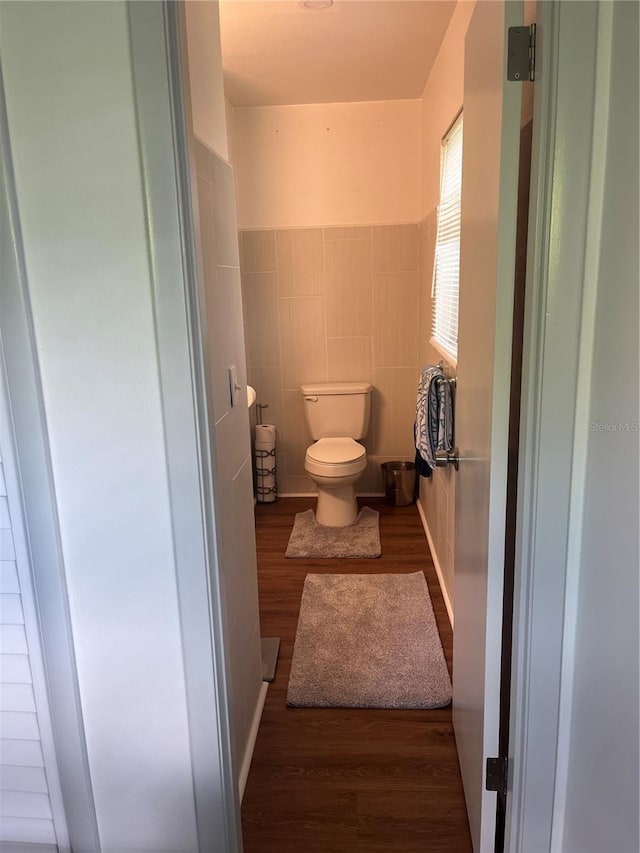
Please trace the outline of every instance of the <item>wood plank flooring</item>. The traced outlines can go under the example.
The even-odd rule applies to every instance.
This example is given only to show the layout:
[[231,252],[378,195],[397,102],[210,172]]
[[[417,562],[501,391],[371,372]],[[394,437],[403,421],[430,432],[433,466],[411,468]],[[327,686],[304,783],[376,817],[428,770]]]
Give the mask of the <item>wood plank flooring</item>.
[[293,560],[283,557],[295,514],[315,505],[312,498],[284,498],[273,504],[256,506],[256,520],[261,627],[262,636],[280,636],[281,644],[277,673],[268,693],[242,807],[244,853],[346,853],[350,851],[407,853],[432,851],[465,852],[472,850],[449,708],[427,711],[352,709],[287,709],[285,700],[303,582],[307,573],[425,572],[449,669],[452,661],[452,633],[416,506],[390,508],[382,499],[365,499],[365,503],[380,512],[382,555],[379,559],[327,560]]

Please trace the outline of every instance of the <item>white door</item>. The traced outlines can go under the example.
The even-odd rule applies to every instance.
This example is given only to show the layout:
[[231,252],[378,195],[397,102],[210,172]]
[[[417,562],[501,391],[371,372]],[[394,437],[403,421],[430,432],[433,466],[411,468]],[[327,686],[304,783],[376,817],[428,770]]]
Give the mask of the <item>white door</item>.
[[462,460],[456,477],[453,720],[475,853],[494,850],[496,794],[484,792],[486,757],[497,755],[499,702],[509,400],[518,173],[521,84],[506,81],[505,60],[506,27],[523,24],[523,3],[485,0],[477,4],[466,35],[463,108],[464,122],[459,327],[456,410],[456,439]]

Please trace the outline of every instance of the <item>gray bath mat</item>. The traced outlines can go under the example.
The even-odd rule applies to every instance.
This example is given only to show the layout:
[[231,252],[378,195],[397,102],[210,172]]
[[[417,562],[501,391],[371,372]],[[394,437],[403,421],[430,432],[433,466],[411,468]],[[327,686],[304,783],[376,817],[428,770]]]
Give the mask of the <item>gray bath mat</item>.
[[381,556],[381,549],[379,529],[379,513],[365,506],[360,511],[354,523],[346,527],[329,527],[318,524],[313,510],[297,513],[285,556],[291,558],[373,558]]
[[305,579],[288,689],[287,705],[301,707],[340,707],[422,709],[442,707],[451,702],[451,684],[436,624],[424,573],[408,574],[309,574]]

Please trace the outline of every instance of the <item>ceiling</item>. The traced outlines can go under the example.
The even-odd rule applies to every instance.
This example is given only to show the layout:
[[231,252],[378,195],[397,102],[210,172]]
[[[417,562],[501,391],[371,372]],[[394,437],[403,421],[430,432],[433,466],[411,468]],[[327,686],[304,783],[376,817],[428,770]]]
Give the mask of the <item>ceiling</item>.
[[336,0],[329,9],[307,10],[296,0],[220,0],[222,55],[226,93],[233,106],[277,105],[408,99],[420,97],[456,4],[456,0]]

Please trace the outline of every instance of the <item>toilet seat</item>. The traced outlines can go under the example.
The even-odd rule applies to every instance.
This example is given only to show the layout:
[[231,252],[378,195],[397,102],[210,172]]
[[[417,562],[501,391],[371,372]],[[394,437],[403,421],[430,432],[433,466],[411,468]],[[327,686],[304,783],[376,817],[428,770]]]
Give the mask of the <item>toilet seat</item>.
[[351,438],[337,437],[339,438],[323,438],[308,447],[306,454],[307,458],[315,462],[323,464],[341,464],[355,462],[365,456],[366,452],[365,448],[360,444]]
[[313,444],[307,449],[305,461],[305,469],[310,475],[314,475],[324,478],[342,478],[357,475],[366,468],[366,449],[351,438],[324,438]]

